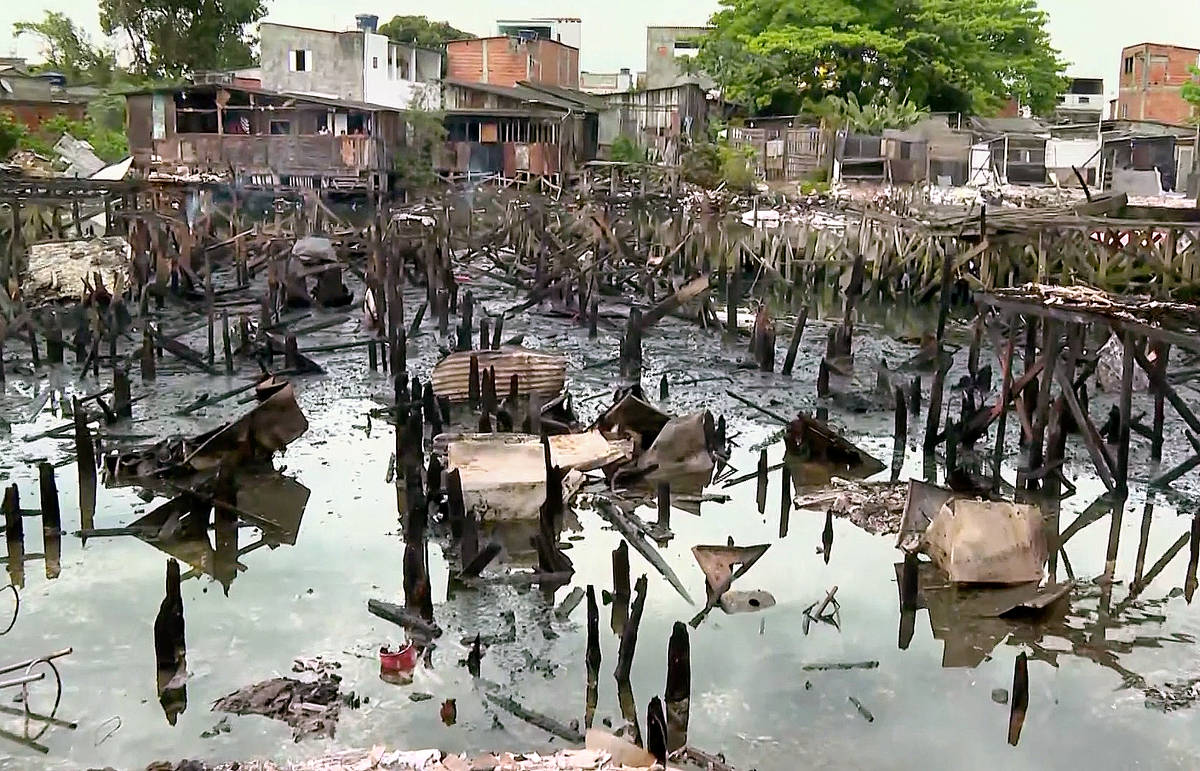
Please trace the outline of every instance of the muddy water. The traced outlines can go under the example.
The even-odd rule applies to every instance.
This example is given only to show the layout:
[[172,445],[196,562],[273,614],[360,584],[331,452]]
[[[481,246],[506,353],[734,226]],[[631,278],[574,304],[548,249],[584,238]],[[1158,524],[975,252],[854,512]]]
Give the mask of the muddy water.
[[[137,768],[155,759],[303,758],[346,746],[439,747],[449,750],[554,748],[562,742],[489,705],[466,672],[463,637],[515,632],[486,652],[481,672],[527,706],[563,720],[582,719],[585,705],[585,607],[560,620],[552,611],[572,587],[554,593],[500,586],[450,592],[440,547],[430,544],[435,614],[446,633],[410,685],[382,682],[374,651],[403,632],[366,612],[368,598],[401,600],[401,543],[394,487],[386,482],[393,429],[365,417],[391,390],[384,376],[369,374],[363,351],[316,357],[334,374],[296,382],[311,428],[276,464],[311,491],[295,544],[247,550],[227,591],[205,575],[183,581],[189,678],[186,710],[170,726],[156,695],[152,627],[163,593],[165,554],[137,538],[63,539],[60,575],[47,580],[42,560],[26,560],[20,617],[0,642],[0,664],[70,646],[75,653],[59,662],[65,686],[57,717],[78,726],[53,726],[37,739],[45,754],[0,736],[0,769]],[[939,616],[936,638],[926,609],[918,612],[912,642],[901,651],[893,540],[837,520],[830,563],[818,554],[824,515],[792,510],[787,537],[779,538],[779,478],[772,474],[764,515],[757,511],[754,482],[728,488],[729,504],[704,503],[700,517],[676,509],[671,520],[675,539],[661,551],[697,598],[704,581],[689,552],[695,544],[772,544],[738,588],[769,590],[779,604],[760,613],[728,617],[717,610],[692,636],[691,742],[744,769],[859,768],[1070,767],[1083,758],[1094,768],[1195,767],[1200,759],[1196,709],[1151,709],[1145,691],[1200,675],[1200,614],[1182,597],[1189,551],[1185,543],[1136,597],[1129,598],[1144,531],[1145,490],[1137,484],[1119,519],[1107,515],[1072,536],[1057,570],[1083,581],[1066,619],[1034,642],[1017,627],[982,629]],[[750,472],[764,446],[773,464],[783,455],[777,425],[723,395],[730,388],[780,413],[815,407],[815,366],[829,322],[814,318],[793,381],[735,367],[740,357],[709,334],[671,320],[646,339],[647,385],[655,393],[661,372],[671,381],[704,380],[674,389],[665,406],[674,413],[707,408],[727,415],[738,444],[731,464]],[[229,717],[229,731],[203,738],[223,718],[209,709],[215,699],[250,683],[290,672],[294,658],[320,655],[340,662],[344,684],[365,700],[360,710],[343,710],[335,739],[294,743],[288,726],[259,717]],[[537,316],[506,324],[506,335],[526,331],[528,345],[564,351],[571,359],[570,383],[587,418],[599,410],[616,366],[582,368],[617,353],[615,331],[590,344],[583,330]],[[673,623],[696,613],[649,564],[632,552],[632,575],[648,574],[650,588],[631,679],[639,710],[664,687],[667,640]],[[42,457],[65,462],[68,444],[21,439],[62,422],[47,410],[29,423],[15,418],[40,386],[12,376],[3,399],[13,428],[0,451],[0,478],[18,482],[27,508],[38,505],[31,464]],[[857,349],[862,393],[874,384],[874,362],[884,354],[893,365],[915,350],[889,336],[921,333],[928,315],[892,306],[866,310]],[[565,533],[577,572],[572,586],[611,587],[611,552],[621,539],[581,500],[577,530]],[[1157,497],[1144,544],[1144,575],[1190,530],[1191,499]],[[134,414],[154,416],[235,384],[182,375],[162,377]],[[1029,714],[1017,748],[1007,745],[1008,707],[993,701],[993,690],[1011,688],[1015,657],[1023,650],[1029,654]],[[832,410],[832,420],[883,461],[891,454],[891,414],[851,415]],[[603,662],[597,718],[622,723],[612,673],[618,644],[601,606]],[[152,508],[129,490],[101,490],[96,527],[120,527]],[[1080,492],[1063,503],[1062,529],[1101,492],[1076,451],[1068,468]],[[243,409],[228,404],[185,420],[137,422],[128,430],[156,434],[163,426],[190,431]],[[803,610],[837,584],[841,626],[805,625]],[[58,474],[67,531],[79,526],[74,468],[66,465]],[[436,357],[430,334],[414,343],[409,366],[424,375]],[[877,660],[877,668],[813,672],[806,665]],[[352,337],[354,320],[311,338],[310,346]],[[457,700],[457,724],[444,726],[438,708],[448,697]],[[911,448],[901,478],[924,475],[920,458]],[[951,667],[964,648],[978,650],[978,667]],[[26,550],[42,552],[40,528],[27,526]],[[22,719],[0,714],[0,729],[21,736]],[[45,712],[47,688],[33,687],[30,707]],[[253,529],[240,531],[242,550],[260,540]],[[1135,437],[1134,460],[1149,457],[1148,447]],[[518,546],[526,535],[500,532],[496,537]],[[486,303],[493,312],[512,302],[497,296]],[[0,692],[0,706],[12,707],[14,691]],[[875,717],[867,723],[851,696]]]

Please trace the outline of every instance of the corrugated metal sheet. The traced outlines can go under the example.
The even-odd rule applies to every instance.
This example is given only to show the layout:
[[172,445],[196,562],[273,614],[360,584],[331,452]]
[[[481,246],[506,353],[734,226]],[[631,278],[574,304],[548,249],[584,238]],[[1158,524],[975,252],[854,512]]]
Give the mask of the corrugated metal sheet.
[[432,373],[432,383],[434,392],[438,397],[448,397],[453,404],[467,401],[469,394],[470,363],[472,356],[477,356],[480,373],[489,368],[495,368],[497,390],[506,393],[513,374],[518,375],[518,390],[521,395],[536,393],[542,396],[551,397],[559,395],[565,384],[566,358],[560,355],[545,353],[522,348],[510,347],[496,351],[490,350],[457,352],[448,356],[435,366]]

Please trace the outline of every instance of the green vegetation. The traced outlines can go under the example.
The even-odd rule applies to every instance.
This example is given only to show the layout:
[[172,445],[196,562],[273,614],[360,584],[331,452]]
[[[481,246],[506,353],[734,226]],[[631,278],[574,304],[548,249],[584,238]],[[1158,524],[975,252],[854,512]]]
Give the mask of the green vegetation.
[[1191,123],[1200,123],[1200,67],[1192,65],[1188,68],[1192,78],[1183,84],[1180,92],[1183,99],[1191,105],[1192,109]]
[[435,160],[446,138],[443,113],[418,107],[416,99],[406,114],[407,126],[405,145],[397,150],[393,166],[401,187],[408,192],[420,192],[437,186],[439,179],[435,170]]
[[377,29],[379,33],[398,43],[412,44],[425,48],[441,50],[448,41],[477,37],[472,34],[455,28],[444,22],[433,22],[423,15],[397,15]]
[[6,159],[18,148],[26,133],[24,126],[15,120],[14,116],[10,112],[4,111],[0,113],[0,160]]
[[756,182],[754,168],[755,154],[752,148],[738,148],[731,145],[721,134],[721,125],[714,123],[710,128],[710,136],[706,139],[693,142],[681,156],[682,179],[709,189],[714,189],[724,184],[728,190],[740,192],[752,189]]
[[88,83],[100,86],[107,86],[112,82],[118,71],[115,51],[111,48],[95,46],[85,32],[78,28],[66,14],[47,10],[40,22],[18,22],[13,25],[14,38],[26,35],[38,38],[44,60],[43,69],[62,73],[69,83]]
[[89,142],[98,157],[108,163],[114,163],[128,156],[128,145],[126,136],[123,130],[112,130],[100,126],[90,117],[82,121],[74,121],[62,115],[44,122],[36,132],[23,131],[19,144],[20,149],[29,150],[50,158],[54,157],[53,147],[66,132],[75,138]]
[[851,93],[843,97],[830,95],[823,102],[810,106],[810,111],[826,120],[831,127],[836,129],[845,128],[858,133],[879,134],[885,129],[905,129],[928,117],[928,110],[918,107],[909,100],[907,95],[902,97],[893,89],[886,93],[876,93],[872,100],[865,104],[860,104],[855,94]]
[[646,163],[648,159],[648,150],[625,135],[621,135],[615,139],[610,151],[610,159],[615,162],[632,163]]
[[1034,0],[789,0],[721,0],[723,8],[710,19],[714,29],[704,36],[694,64],[716,80],[727,99],[764,114],[793,114],[830,96],[845,99],[852,93],[867,104],[893,89],[907,94],[915,105],[934,110],[990,114],[1012,97],[1031,107],[1035,113],[1050,112],[1065,84],[1065,64],[1051,45],[1046,27],[1047,18]]

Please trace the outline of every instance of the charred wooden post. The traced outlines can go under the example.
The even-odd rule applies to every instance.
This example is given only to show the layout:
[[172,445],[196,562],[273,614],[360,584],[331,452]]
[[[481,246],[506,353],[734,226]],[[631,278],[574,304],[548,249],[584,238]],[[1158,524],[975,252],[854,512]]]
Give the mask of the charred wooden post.
[[808,308],[804,307],[800,311],[795,322],[782,370],[782,375],[790,377],[792,373],[807,320]]
[[490,367],[483,373],[482,386],[482,405],[484,412],[493,414],[497,412],[498,408],[498,402],[495,379],[496,375],[494,367]]
[[446,476],[447,506],[448,518],[453,538],[461,539],[464,531],[467,514],[465,506],[460,471],[454,468]]
[[502,314],[495,317],[495,326],[492,333],[490,348],[494,350],[499,350],[501,346],[502,337],[504,325],[504,315]]
[[222,315],[222,344],[226,375],[232,375],[234,372],[234,366],[232,350],[230,327],[228,313],[224,312]]
[[61,514],[59,496],[56,483],[53,465],[47,462],[41,462],[39,466],[39,481],[41,512],[44,533],[57,533],[61,531]]
[[657,486],[657,524],[660,529],[664,531],[670,531],[671,491],[671,487],[669,482],[660,482]]
[[894,454],[903,455],[907,442],[908,412],[904,394],[900,387],[896,386],[894,390],[895,413],[894,422]]
[[15,483],[5,489],[1,506],[3,513],[6,539],[10,542],[23,542],[24,537],[23,524],[23,518],[21,513],[19,491]]
[[659,397],[660,401],[667,401],[669,397],[669,382],[665,373],[660,377],[659,390]]
[[593,295],[590,299],[588,315],[588,332],[590,340],[598,338],[598,331],[599,309],[598,298]]
[[[1165,393],[1162,387],[1152,386],[1152,390],[1154,397],[1154,407],[1151,446],[1151,458],[1155,463],[1162,459],[1164,419],[1165,421]],[[1165,383],[1171,344],[1157,341],[1152,344],[1152,350],[1155,355],[1155,363],[1159,376],[1158,380]]]
[[650,701],[647,710],[647,730],[646,749],[665,770],[667,766],[668,748],[668,730],[667,721],[662,702],[658,696],[653,696]]
[[818,374],[816,384],[817,396],[820,398],[827,398],[830,394],[830,371],[826,359],[822,358],[818,365]]
[[438,289],[436,295],[436,306],[437,312],[438,334],[440,339],[444,340],[448,337],[449,333],[450,295],[446,289]]
[[367,346],[369,369],[373,372],[378,371],[378,353],[375,341],[370,341]]
[[644,609],[648,584],[647,576],[643,575],[637,581],[634,590],[635,594],[628,622],[624,625],[619,646],[617,664],[613,674],[618,682],[629,680],[632,664],[637,642],[638,630]]
[[480,327],[479,350],[486,350],[490,348],[490,341],[491,339],[489,319],[485,317],[480,320]]
[[285,342],[285,367],[290,370],[294,370],[298,368],[299,364],[298,345],[297,339],[295,335],[287,335]]
[[621,344],[620,361],[620,374],[625,381],[637,383],[641,381],[643,363],[641,311],[634,307],[630,312],[625,334]]
[[629,548],[627,541],[623,540],[612,553],[613,575],[613,583],[611,625],[614,634],[620,635],[623,630],[628,619],[629,605],[631,593],[630,584]]
[[666,684],[664,694],[666,702],[667,750],[674,753],[687,744],[690,706],[691,677],[690,658],[690,641],[687,625],[682,622],[675,622],[668,646],[667,671]]
[[472,410],[477,410],[480,406],[481,389],[480,376],[480,369],[478,356],[472,354],[470,358],[469,367],[468,396],[468,404]]
[[727,284],[727,311],[726,328],[727,334],[736,340],[737,332],[737,310],[741,295],[741,257],[739,249],[735,249],[732,257]]
[[50,319],[45,333],[46,339],[47,359],[50,364],[62,364],[64,360],[64,341],[61,320],[56,310],[51,310]]
[[37,337],[37,333],[38,329],[36,324],[31,323],[27,328],[31,350],[31,363],[34,368],[39,368],[41,365],[41,360]]
[[80,400],[76,397],[73,402],[75,450],[77,459],[79,500],[81,515],[81,527],[84,531],[93,529],[97,489],[97,469],[95,455],[95,448],[87,420],[87,415]]
[[833,509],[831,507],[827,509],[825,521],[822,534],[822,552],[825,565],[830,563],[831,556],[831,551],[834,539],[833,518]]
[[[939,361],[932,385],[926,423],[926,427],[923,446],[926,451],[931,451],[936,447],[938,440],[944,390],[945,378],[950,368],[952,359],[949,355],[945,355],[945,361]],[[943,356],[939,345],[939,356]]]
[[458,328],[458,336],[457,349],[463,351],[471,349],[471,336],[474,328],[473,323],[473,317],[474,301],[473,294],[469,289],[464,295],[460,310],[460,324]]
[[113,406],[114,412],[118,418],[132,418],[132,404],[130,380],[126,371],[119,367],[114,370],[113,377]]
[[1129,332],[1121,336],[1123,350],[1121,390],[1119,397],[1119,408],[1118,443],[1115,473],[1118,492],[1123,494],[1128,492],[1128,475],[1131,432],[1131,404],[1133,384],[1135,349],[1139,344]]

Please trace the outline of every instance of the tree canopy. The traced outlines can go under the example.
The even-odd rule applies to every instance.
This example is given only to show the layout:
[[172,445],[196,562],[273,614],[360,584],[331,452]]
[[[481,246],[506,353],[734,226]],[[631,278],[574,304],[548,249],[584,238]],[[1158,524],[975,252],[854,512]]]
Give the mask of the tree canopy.
[[722,88],[727,99],[763,113],[791,114],[830,96],[844,98],[853,93],[864,103],[893,89],[908,94],[915,104],[929,109],[989,114],[1013,97],[1040,113],[1051,112],[1064,85],[1065,64],[1051,44],[1045,26],[1047,18],[1033,0],[721,0],[722,7],[711,19],[712,30],[704,36],[694,65],[709,74]]
[[132,52],[134,67],[140,74],[151,77],[177,77],[186,72],[250,66],[254,61],[253,46],[255,41],[248,32],[248,27],[266,15],[265,0],[99,0],[101,26],[106,35],[118,34],[126,38]]
[[422,15],[397,15],[379,27],[378,32],[386,36],[394,42],[411,44],[430,49],[442,49],[448,41],[476,37],[475,35],[459,30],[444,22],[434,22]]
[[93,44],[87,33],[77,27],[71,18],[60,12],[46,11],[41,21],[24,21],[13,24],[13,36],[30,35],[39,39],[45,68],[63,74],[70,83],[90,83],[105,86],[112,82],[118,71],[115,51]]

